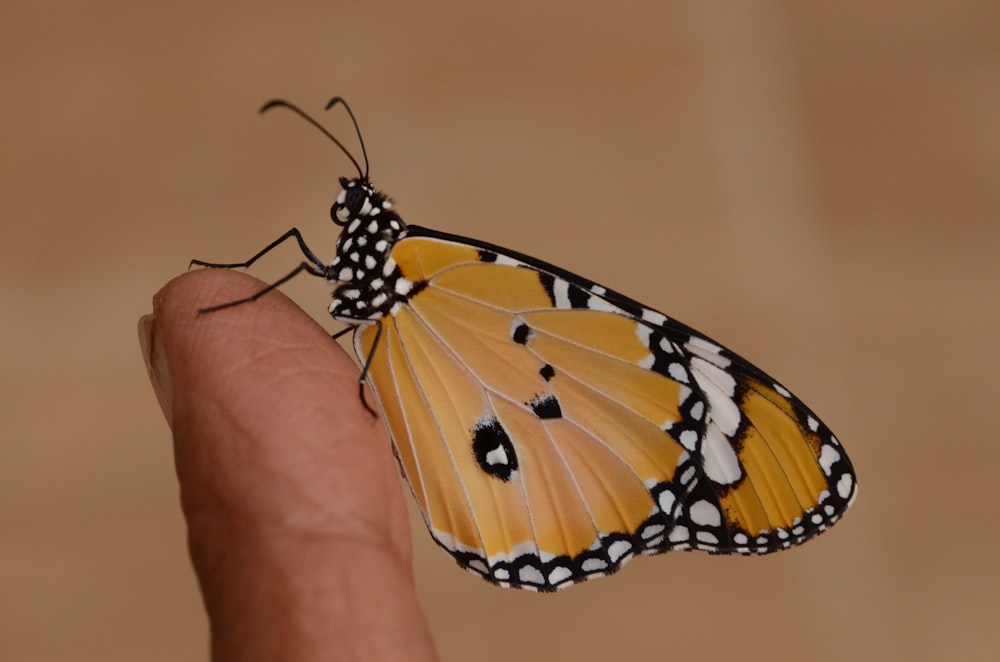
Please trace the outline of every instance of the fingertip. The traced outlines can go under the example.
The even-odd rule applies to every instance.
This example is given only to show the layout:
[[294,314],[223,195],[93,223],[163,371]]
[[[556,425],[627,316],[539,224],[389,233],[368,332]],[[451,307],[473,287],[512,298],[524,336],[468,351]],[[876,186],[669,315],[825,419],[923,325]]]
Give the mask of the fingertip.
[[[370,639],[386,640],[403,632],[432,651],[412,585],[408,526],[398,469],[381,425],[364,409],[358,396],[359,368],[321,326],[280,292],[270,292],[254,302],[199,315],[200,308],[245,298],[266,286],[248,275],[224,270],[201,270],[183,274],[166,284],[153,299],[154,315],[139,322],[147,364],[165,364],[156,373],[169,376],[176,463],[192,556],[212,622],[213,648],[267,647],[265,639],[288,650],[290,639],[309,629],[308,641],[322,649],[333,639],[358,638],[363,628],[391,628]],[[316,594],[338,596],[329,604],[317,604]],[[385,603],[401,605],[391,616],[383,611]],[[366,577],[381,578],[375,583],[357,575],[361,567]]]

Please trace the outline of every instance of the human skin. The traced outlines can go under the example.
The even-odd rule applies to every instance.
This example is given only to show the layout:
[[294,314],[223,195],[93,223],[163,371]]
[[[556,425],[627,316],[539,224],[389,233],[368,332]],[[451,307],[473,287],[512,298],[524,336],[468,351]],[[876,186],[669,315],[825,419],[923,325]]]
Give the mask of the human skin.
[[410,536],[398,469],[381,423],[364,408],[358,396],[359,368],[315,321],[277,290],[254,302],[199,316],[198,308],[246,297],[264,288],[263,282],[233,271],[208,269],[189,272],[166,284],[153,298],[153,313],[139,320],[140,342],[153,385],[172,432],[182,508],[187,523],[189,551],[210,620],[212,660],[434,660],[434,644],[415,592],[411,568]]

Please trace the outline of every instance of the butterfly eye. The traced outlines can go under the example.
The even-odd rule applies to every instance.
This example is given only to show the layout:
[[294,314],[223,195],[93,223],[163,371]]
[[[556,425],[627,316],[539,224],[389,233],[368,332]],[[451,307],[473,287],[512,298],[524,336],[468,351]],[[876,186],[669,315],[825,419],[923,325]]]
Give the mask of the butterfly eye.
[[335,223],[339,225],[344,225],[352,219],[367,214],[371,207],[367,190],[361,186],[351,186],[344,189],[331,210],[331,215]]

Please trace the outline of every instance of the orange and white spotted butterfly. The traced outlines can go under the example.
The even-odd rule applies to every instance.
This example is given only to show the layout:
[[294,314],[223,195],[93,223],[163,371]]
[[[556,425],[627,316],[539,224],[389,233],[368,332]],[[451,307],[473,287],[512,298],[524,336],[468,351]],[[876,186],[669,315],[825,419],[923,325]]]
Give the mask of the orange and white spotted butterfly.
[[[761,554],[797,546],[833,525],[853,502],[857,488],[853,468],[838,440],[810,409],[761,369],[697,331],[612,290],[534,258],[484,242],[405,224],[389,198],[374,188],[354,157],[328,132],[294,105],[275,100],[261,109],[283,106],[296,112],[333,139],[358,168],[357,178],[344,178],[330,214],[343,228],[332,263],[321,262],[294,228],[243,264],[196,263],[213,267],[248,266],[280,242],[294,237],[308,261],[255,297],[208,308],[206,312],[250,301],[302,271],[325,278],[335,287],[329,312],[354,330],[354,347],[391,437],[396,457],[434,539],[463,567],[500,586],[550,592],[614,572],[635,555],[694,549],[717,553]],[[326,108],[341,103],[358,126],[344,100],[333,98]]]

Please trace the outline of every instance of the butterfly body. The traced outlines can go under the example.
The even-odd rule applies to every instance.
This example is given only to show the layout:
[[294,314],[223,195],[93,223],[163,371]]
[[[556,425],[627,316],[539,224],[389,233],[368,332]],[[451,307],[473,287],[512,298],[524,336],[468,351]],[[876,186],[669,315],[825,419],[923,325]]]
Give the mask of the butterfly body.
[[433,537],[463,567],[497,585],[550,592],[615,572],[634,555],[696,549],[712,553],[765,554],[805,542],[834,524],[854,501],[857,489],[853,468],[838,440],[808,407],[762,370],[700,332],[612,290],[540,260],[493,244],[405,224],[390,199],[372,186],[364,170],[337,139],[295,106],[276,100],[263,108],[288,107],[320,129],[352,159],[360,176],[340,179],[342,187],[330,214],[343,229],[333,261],[324,265],[294,228],[243,264],[192,263],[213,267],[246,267],[287,238],[295,238],[308,261],[257,296],[204,309],[205,313],[252,301],[302,271],[325,278],[334,288],[329,313],[354,328],[354,348],[389,433],[395,455]]

